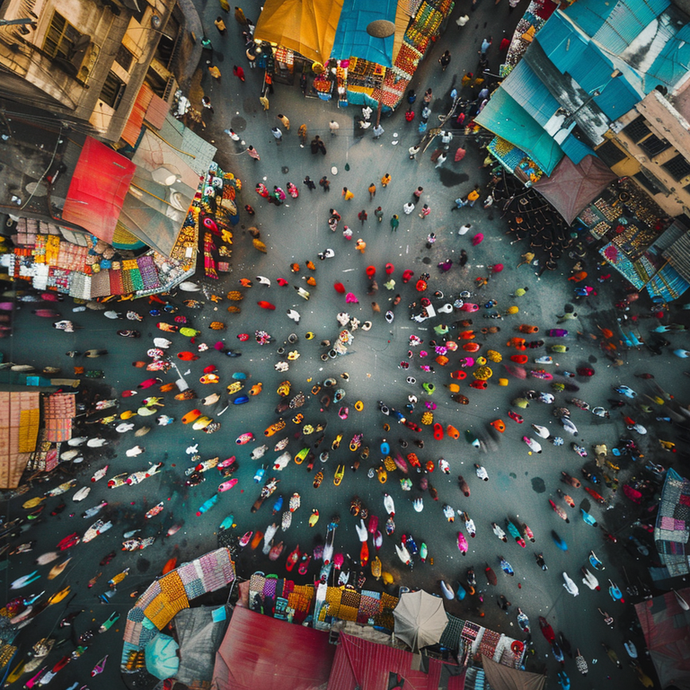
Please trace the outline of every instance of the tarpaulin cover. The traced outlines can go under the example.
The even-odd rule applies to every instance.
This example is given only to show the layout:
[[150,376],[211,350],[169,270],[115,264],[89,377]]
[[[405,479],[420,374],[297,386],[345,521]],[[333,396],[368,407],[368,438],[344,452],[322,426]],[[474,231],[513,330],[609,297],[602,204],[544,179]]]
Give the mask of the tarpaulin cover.
[[546,685],[546,676],[543,674],[537,674],[523,671],[506,666],[496,662],[482,654],[482,661],[487,681],[493,690],[543,690]]
[[212,686],[218,690],[316,690],[326,688],[336,648],[328,642],[328,633],[285,622],[242,608],[235,608],[223,641],[217,653]]
[[444,666],[442,662],[429,658],[424,660],[428,665],[428,672],[413,669],[413,662],[419,661],[419,656],[402,649],[372,642],[343,633],[340,637],[328,684],[328,690],[355,690],[359,688],[370,690],[389,690],[391,674],[400,675],[404,680],[404,690],[437,690],[442,685],[440,681]]
[[600,194],[616,177],[612,171],[597,157],[588,155],[577,166],[569,158],[564,157],[549,177],[542,177],[533,187],[561,214],[568,224],[572,223],[582,210]]
[[77,224],[105,242],[111,242],[121,209],[136,167],[131,161],[91,137],[87,137],[71,181],[62,216],[64,220]]
[[422,590],[402,594],[394,611],[395,629],[396,636],[407,644],[415,652],[426,646],[435,644],[439,641],[448,623],[448,619],[443,604],[443,600]]
[[179,668],[179,662],[178,653],[179,647],[176,641],[170,636],[159,633],[156,637],[147,644],[145,648],[145,661],[147,671],[156,677],[162,680],[175,676]]
[[122,134],[122,140],[134,147],[140,135],[145,115],[152,100],[154,94],[148,84],[144,83],[141,88],[138,94],[131,112]]
[[546,175],[550,175],[564,155],[563,151],[547,132],[511,97],[504,90],[499,88],[493,95],[479,116],[475,120],[478,124],[526,152]]
[[[682,608],[674,592],[668,593],[636,604],[635,609],[643,631],[647,647],[651,655],[662,689],[672,685],[682,690],[690,690],[690,613]],[[684,601],[690,603],[690,587],[677,591]]]
[[394,35],[384,38],[376,38],[369,35],[366,29],[371,22],[377,20],[387,20],[394,23],[396,18],[397,0],[377,0],[376,4],[368,0],[344,0],[331,55],[335,59],[348,59],[352,56],[388,67],[392,67],[392,58],[394,39]]
[[30,453],[35,450],[38,433],[40,417],[39,401],[41,393],[35,392],[2,391],[0,395],[0,489],[16,488],[28,461]]
[[215,653],[221,642],[226,625],[224,621],[216,622],[213,618],[213,611],[218,607],[199,607],[180,610],[173,620],[177,637],[180,645],[180,665],[175,679],[189,687],[201,687],[203,683],[209,686],[213,676]]
[[330,58],[342,6],[344,0],[334,0],[327,2],[320,0],[267,0],[259,17],[254,34],[255,40],[269,41],[299,53],[308,59],[323,64]]

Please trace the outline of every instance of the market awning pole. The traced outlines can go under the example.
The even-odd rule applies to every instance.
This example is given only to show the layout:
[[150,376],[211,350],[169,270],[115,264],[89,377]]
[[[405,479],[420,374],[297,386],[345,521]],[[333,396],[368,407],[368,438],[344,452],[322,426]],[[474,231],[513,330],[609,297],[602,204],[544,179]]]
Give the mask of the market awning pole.
[[380,120],[382,112],[382,107],[383,105],[381,100],[379,100],[378,103],[377,113],[377,117],[375,127],[378,127],[380,123]]

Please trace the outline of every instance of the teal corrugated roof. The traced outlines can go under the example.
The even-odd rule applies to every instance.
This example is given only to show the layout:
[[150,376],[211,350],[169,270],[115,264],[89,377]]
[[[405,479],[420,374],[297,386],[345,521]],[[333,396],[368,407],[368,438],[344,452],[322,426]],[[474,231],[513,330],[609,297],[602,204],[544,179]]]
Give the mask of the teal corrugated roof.
[[361,58],[388,67],[392,67],[392,56],[394,35],[384,39],[371,37],[365,29],[373,20],[388,20],[394,23],[397,9],[397,0],[377,0],[373,2],[369,0],[345,0],[341,12],[331,53],[331,57],[338,59]]
[[657,84],[650,81],[653,79],[671,89],[676,85],[680,78],[684,76],[690,69],[690,25],[686,24],[672,39],[668,41],[649,69],[647,75],[649,83],[647,93],[653,89]]
[[629,44],[639,34],[641,30],[662,13],[671,4],[669,0],[621,0],[616,3],[606,0],[578,0],[565,10],[565,14],[581,28],[588,36],[593,37],[601,30],[601,41],[614,52],[621,52],[625,47],[619,47],[621,42]]
[[563,157],[564,153],[558,145],[545,131],[503,88],[499,88],[491,98],[489,102],[475,121],[483,127],[525,151],[546,174],[550,175],[554,168]]
[[564,153],[573,163],[577,165],[588,155],[596,156],[596,154],[591,148],[571,134],[570,134],[561,145],[561,147]]
[[551,118],[559,107],[559,103],[551,94],[525,60],[521,60],[502,83],[502,88],[518,103],[542,126]]
[[621,53],[640,35],[647,26],[663,13],[670,3],[666,0],[621,0],[614,6],[607,19],[601,27],[592,37],[607,49],[616,54]]

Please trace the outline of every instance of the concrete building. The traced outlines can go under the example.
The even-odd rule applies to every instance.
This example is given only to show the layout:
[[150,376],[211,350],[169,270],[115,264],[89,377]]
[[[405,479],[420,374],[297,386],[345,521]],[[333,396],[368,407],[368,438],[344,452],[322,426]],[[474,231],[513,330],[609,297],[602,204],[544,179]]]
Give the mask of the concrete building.
[[630,176],[669,216],[674,217],[684,214],[690,219],[690,124],[686,118],[690,116],[689,92],[684,88],[669,98],[656,89],[651,92],[631,110],[618,120],[605,135],[607,141],[596,149],[596,153],[612,170],[618,177]]
[[192,39],[184,30],[185,18],[175,0],[102,0],[8,0],[0,10],[0,95],[26,106],[40,109],[53,116],[85,127],[84,131],[106,141],[118,143],[142,84],[146,81],[157,95],[169,101],[178,84],[173,73],[178,56],[189,49]]

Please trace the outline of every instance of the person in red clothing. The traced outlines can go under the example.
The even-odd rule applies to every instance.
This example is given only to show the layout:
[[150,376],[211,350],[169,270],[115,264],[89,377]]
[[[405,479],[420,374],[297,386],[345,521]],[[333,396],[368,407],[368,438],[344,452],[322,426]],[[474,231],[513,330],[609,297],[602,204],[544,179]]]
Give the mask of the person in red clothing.
[[241,82],[245,82],[245,74],[243,68],[240,66],[235,65],[233,68],[233,74],[240,79]]
[[587,278],[588,275],[586,271],[578,271],[568,278],[569,281],[576,282],[580,282]]

